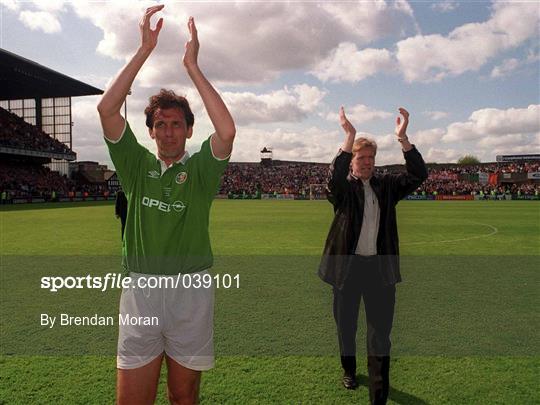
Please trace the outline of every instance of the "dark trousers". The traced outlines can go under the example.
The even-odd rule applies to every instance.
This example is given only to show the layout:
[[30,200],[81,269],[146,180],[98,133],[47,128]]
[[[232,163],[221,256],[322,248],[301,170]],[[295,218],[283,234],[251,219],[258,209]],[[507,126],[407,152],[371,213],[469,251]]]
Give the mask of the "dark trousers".
[[352,259],[352,263],[346,282],[341,290],[334,288],[334,299],[333,308],[337,329],[342,365],[345,373],[356,375],[356,340],[357,326],[360,302],[363,296],[367,325],[367,346],[370,401],[374,404],[385,404],[388,396],[389,384],[390,347],[391,349],[390,335],[392,327],[395,301],[395,285],[384,286],[379,271],[376,257],[368,257],[356,256]]
[[121,218],[121,237],[122,241],[124,237],[124,232],[125,228],[126,220],[125,218]]

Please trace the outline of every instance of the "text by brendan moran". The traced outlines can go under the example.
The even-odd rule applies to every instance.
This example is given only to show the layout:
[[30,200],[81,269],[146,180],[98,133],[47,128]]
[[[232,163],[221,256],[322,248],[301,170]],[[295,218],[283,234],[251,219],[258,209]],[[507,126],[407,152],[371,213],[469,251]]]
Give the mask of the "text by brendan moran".
[[50,328],[57,326],[113,326],[118,325],[147,326],[159,326],[159,318],[155,316],[148,317],[136,316],[129,314],[120,314],[116,317],[112,316],[103,316],[96,314],[88,316],[74,316],[69,314],[63,313],[53,316],[41,313],[40,316],[40,321],[41,325]]

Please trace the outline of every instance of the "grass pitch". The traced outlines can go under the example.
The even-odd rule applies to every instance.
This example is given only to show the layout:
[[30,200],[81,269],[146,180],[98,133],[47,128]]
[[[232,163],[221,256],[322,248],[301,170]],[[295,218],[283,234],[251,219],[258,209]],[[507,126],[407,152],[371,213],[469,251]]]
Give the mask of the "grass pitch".
[[[540,203],[519,201],[455,202],[414,202],[400,202],[398,215],[404,282],[399,286],[394,327],[390,404],[539,403],[537,384],[540,375],[540,351],[536,336],[538,325],[538,255],[540,251]],[[359,356],[360,389],[350,392],[340,387],[340,370],[330,303],[330,287],[316,279],[315,270],[332,217],[331,205],[322,201],[215,201],[212,211],[211,232],[217,272],[237,272],[242,276],[241,289],[216,291],[216,369],[203,374],[201,403],[368,403],[366,368]],[[0,304],[2,341],[0,403],[110,403],[114,401],[115,357],[109,354],[59,355],[58,346],[49,353],[22,354],[25,348],[16,345],[41,338],[38,320],[30,319],[24,309],[39,298],[38,284],[24,283],[25,273],[13,274],[13,260],[43,265],[20,268],[33,277],[45,272],[43,264],[64,258],[65,263],[76,257],[92,271],[120,271],[115,261],[120,251],[119,225],[112,204],[98,203],[8,207],[0,213],[2,265]],[[80,310],[116,310],[117,292],[110,293],[107,300],[80,300],[77,304]],[[96,344],[114,342],[114,333],[102,336],[89,329],[88,339]],[[363,346],[365,329],[359,319],[359,349]],[[157,403],[166,403],[163,377]],[[60,345],[68,348],[73,343],[67,335]],[[91,267],[106,261],[111,269]],[[73,299],[74,295],[65,294],[66,302]]]

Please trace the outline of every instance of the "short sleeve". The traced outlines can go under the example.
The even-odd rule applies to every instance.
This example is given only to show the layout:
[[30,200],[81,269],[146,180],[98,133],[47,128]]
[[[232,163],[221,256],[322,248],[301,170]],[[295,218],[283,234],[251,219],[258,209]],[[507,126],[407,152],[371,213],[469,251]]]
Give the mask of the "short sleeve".
[[144,155],[146,150],[143,146],[139,144],[129,125],[126,120],[126,124],[123,132],[120,138],[115,143],[105,137],[105,139],[111,159],[114,165],[123,188],[127,192],[131,192],[136,178],[140,161]]
[[230,156],[224,159],[220,159],[214,156],[211,146],[211,136],[205,140],[201,146],[200,152],[197,154],[196,159],[197,170],[199,174],[199,178],[207,194],[212,199],[218,191],[220,186],[222,176],[228,164]]

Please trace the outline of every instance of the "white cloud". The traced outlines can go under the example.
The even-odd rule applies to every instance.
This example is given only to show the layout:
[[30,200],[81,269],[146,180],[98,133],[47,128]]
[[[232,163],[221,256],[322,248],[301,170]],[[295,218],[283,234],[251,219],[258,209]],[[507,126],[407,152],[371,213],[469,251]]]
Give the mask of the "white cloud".
[[339,149],[341,140],[341,136],[337,130],[333,131],[325,131],[315,127],[306,128],[300,132],[286,130],[279,128],[272,130],[262,130],[257,128],[245,127],[239,127],[237,130],[237,135],[231,159],[233,161],[249,161],[251,162],[259,160],[259,151],[264,147],[271,147],[273,150],[273,158],[279,160],[284,160],[320,162],[330,162]]
[[490,136],[538,132],[540,129],[540,105],[530,105],[526,108],[511,108],[504,110],[489,108],[474,111],[466,122],[457,122],[448,126],[447,132],[443,137],[443,142],[468,141]]
[[478,150],[483,150],[487,160],[494,161],[496,156],[496,155],[513,154],[523,154],[540,153],[540,132],[533,134],[514,134],[504,135],[485,137],[476,143]]
[[439,12],[444,13],[452,11],[459,7],[459,3],[457,1],[453,0],[444,0],[442,1],[435,2],[431,5],[431,9]]
[[[526,111],[533,110],[539,106],[532,106],[527,109],[514,109],[489,111],[489,109],[475,111],[467,122],[453,124],[445,128],[434,128],[420,131],[410,134],[410,138],[428,162],[454,162],[460,157],[468,153],[476,154],[482,161],[493,161],[496,154],[521,153],[538,153],[540,149],[540,127],[536,125],[536,132],[526,134],[518,132],[484,135],[478,135],[480,128],[488,128],[502,125],[493,118],[488,118],[489,114],[495,114],[502,120],[507,120],[513,123],[506,126],[505,131],[515,131],[528,128]],[[343,135],[340,129],[329,130],[313,127],[292,130],[279,127],[275,129],[264,129],[237,124],[237,132],[232,161],[258,161],[260,149],[266,146],[274,147],[274,159],[320,162],[330,162],[343,140]],[[79,160],[94,160],[111,164],[103,141],[95,107],[98,97],[75,100],[73,105],[74,141]],[[379,135],[360,132],[356,135],[374,138],[378,144],[377,165],[396,164],[403,163],[403,155],[394,134]],[[144,116],[140,112],[146,104],[146,98],[137,90],[130,98],[130,123],[140,143],[155,153],[155,145],[148,136],[144,123]],[[196,116],[195,136],[189,140],[187,147],[192,152],[198,150],[202,141],[212,132],[211,125],[194,90],[190,89],[187,94]],[[459,132],[462,136],[453,140],[451,148],[437,147],[448,134],[452,135],[458,125],[467,128],[469,132]],[[492,124],[487,125],[485,119]]]
[[380,0],[376,0],[367,2],[363,1],[351,2],[323,2],[320,7],[336,20],[343,27],[350,32],[354,33],[357,38],[360,42],[366,43],[370,42],[374,39],[390,34],[397,35],[403,34],[404,24],[404,19],[411,21],[414,17],[412,9],[407,1],[398,1],[388,2]]
[[428,163],[445,163],[454,162],[458,159],[465,154],[464,152],[459,150],[453,149],[441,149],[433,147],[427,150],[427,152],[422,154],[425,162]]
[[110,159],[103,137],[96,107],[99,96],[90,96],[83,98],[77,98],[73,99],[72,108],[72,119],[74,123],[73,130],[73,149],[77,154],[78,161],[84,161],[88,160],[92,161],[105,162],[110,165]]
[[[165,21],[158,45],[136,79],[143,84],[159,83],[167,88],[178,82],[188,82],[181,63],[184,43],[188,36],[186,25],[188,16],[195,15],[201,42],[200,65],[213,83],[237,85],[272,81],[286,70],[311,69],[327,58],[325,63],[315,70],[325,80],[338,80],[357,81],[383,70],[391,69],[390,52],[383,49],[356,49],[352,66],[342,66],[343,49],[338,47],[340,43],[367,44],[381,38],[415,32],[416,24],[411,6],[404,0],[386,1],[378,0],[373,2],[299,3],[278,2],[265,4],[248,2],[224,3],[170,3],[154,18],[153,25],[161,15]],[[33,29],[41,29],[48,33],[60,31],[59,16],[70,6],[80,18],[88,20],[104,33],[96,48],[100,54],[125,61],[133,55],[140,42],[138,24],[145,8],[157,3],[126,1],[87,2],[83,1],[64,2],[57,0],[17,3],[1,0],[10,7],[22,6],[26,8],[21,14],[21,21]]]
[[64,6],[66,2],[65,0],[34,0],[30,2],[34,5],[34,6],[40,10],[52,12],[62,11],[65,9]]
[[[326,92],[316,87],[305,84],[300,84],[266,93],[258,94],[250,92],[225,92],[221,93],[237,124],[237,132],[232,161],[257,161],[259,151],[264,146],[274,146],[276,151],[275,159],[322,161],[329,159],[339,146],[337,136],[338,130],[325,131],[324,129],[309,128],[296,131],[279,127],[274,130],[265,130],[247,126],[254,123],[260,124],[286,122],[299,122],[317,110]],[[73,102],[74,140],[81,159],[94,159],[99,155],[102,161],[110,162],[102,137],[96,110],[98,98],[87,98]],[[157,88],[145,88],[135,85],[132,96],[128,96],[128,108],[129,122],[140,143],[155,153],[156,147],[152,140],[148,137],[142,112],[147,104],[149,96],[157,92]],[[183,87],[176,85],[173,89],[177,94],[186,96],[195,115],[194,137],[187,142],[187,148],[192,152],[197,151],[202,141],[206,139],[213,129],[199,94],[193,87]]]
[[0,6],[5,7],[10,10],[13,11],[17,11],[19,8],[19,3],[14,0],[0,0]]
[[[387,119],[393,116],[388,112],[380,110],[377,110],[363,104],[359,104],[352,107],[345,107],[346,116],[351,122],[355,126],[370,121],[378,119]],[[326,119],[329,121],[339,123],[339,116],[337,112],[332,112],[327,114]]]
[[379,136],[369,136],[372,138],[376,141],[378,148],[378,152],[381,151],[399,151],[400,147],[395,135],[393,134],[385,134],[387,135]]
[[[273,151],[273,158],[281,160],[306,161],[328,163],[334,158],[343,141],[343,134],[338,130],[326,131],[316,127],[310,127],[297,132],[280,128],[270,130],[248,127],[238,127],[234,146],[231,161],[259,161],[259,151],[264,147],[271,147]],[[376,161],[377,165],[395,164],[404,162],[403,154],[394,134],[379,136],[367,133],[358,133],[357,137],[363,136],[372,138],[378,143],[378,151]]]
[[[473,154],[477,156],[483,161],[494,161],[497,154],[521,153],[540,153],[540,105],[531,105],[526,108],[510,108],[505,110],[490,108],[475,110],[466,122],[455,122],[444,128],[435,128],[418,131],[410,135],[411,142],[417,145],[425,160],[431,162],[453,162],[465,154]],[[442,142],[455,146],[451,148],[436,148]]]
[[[365,44],[389,35],[399,35],[414,26],[414,20],[408,3],[401,1],[388,2],[380,1],[375,2],[355,2],[328,4],[271,2],[263,4],[246,2],[226,3],[168,3],[159,16],[163,16],[164,22],[158,45],[137,78],[142,83],[158,83],[170,87],[171,83],[188,82],[181,63],[184,43],[188,35],[186,25],[188,16],[195,15],[201,43],[200,64],[210,81],[219,84],[245,84],[267,82],[275,78],[284,71],[311,68],[324,58],[342,42],[353,42]],[[79,17],[89,20],[104,32],[98,47],[99,52],[110,57],[123,60],[131,57],[139,44],[138,22],[145,7],[152,3],[115,2],[98,3],[80,2],[71,3]],[[379,58],[388,51],[376,51]],[[366,60],[370,63],[375,62],[372,57]]]
[[318,87],[314,86],[310,86],[306,84],[301,84],[294,86],[293,90],[298,96],[298,105],[302,110],[311,112],[317,109],[320,103],[325,96],[327,91],[321,91]]
[[530,145],[522,145],[506,146],[498,147],[490,151],[490,156],[489,160],[494,161],[497,155],[514,154],[525,154],[536,153],[540,152],[540,144],[536,143],[536,149],[532,151]]
[[490,74],[491,78],[496,78],[504,76],[516,69],[519,65],[520,64],[518,60],[514,58],[509,58],[511,59],[506,59],[499,65],[493,68]]
[[[246,3],[168,3],[164,10],[165,24],[159,44],[133,86],[134,94],[129,97],[130,121],[141,142],[152,150],[153,146],[147,135],[142,112],[149,96],[162,87],[172,88],[180,94],[186,94],[196,115],[196,134],[187,145],[195,150],[212,128],[199,96],[184,71],[181,60],[187,33],[184,21],[193,13],[197,19],[201,41],[200,63],[206,75],[217,88],[232,84],[268,83],[286,71],[292,71],[286,82],[311,70],[322,81],[355,83],[381,72],[394,72],[401,67],[406,72],[412,72],[409,81],[428,81],[479,69],[488,61],[503,59],[512,47],[529,44],[536,33],[530,26],[538,26],[538,18],[530,11],[531,3],[504,3],[494,5],[492,15],[484,22],[462,25],[447,35],[421,36],[411,37],[423,49],[409,62],[396,59],[393,48],[377,49],[381,43],[371,44],[374,40],[410,31],[414,23],[413,14],[407,2],[361,2],[355,3]],[[237,122],[238,133],[233,160],[258,160],[258,146],[274,146],[277,158],[296,160],[329,161],[341,144],[342,136],[336,112],[328,113],[327,99],[350,102],[348,86],[343,95],[332,94],[333,86],[290,85],[283,88],[281,83],[272,87],[237,87],[232,91],[221,91]],[[526,108],[504,109],[478,109],[467,119],[448,126],[432,123],[439,127],[411,133],[411,140],[432,159],[438,156],[442,162],[464,155],[462,141],[493,157],[495,149],[531,151],[538,141],[533,134],[538,132],[540,112],[537,105]],[[10,2],[26,12],[44,11],[63,23],[66,10],[76,10],[82,18],[91,22],[103,32],[99,53],[124,61],[133,54],[139,43],[138,22],[144,8],[152,3],[130,1],[123,2],[37,3]],[[97,155],[108,159],[94,105],[79,105],[74,101],[74,140],[80,158],[90,159]],[[374,136],[380,146],[377,164],[404,162],[394,134]],[[386,120],[391,124],[393,114],[360,104],[355,107],[346,107],[349,118],[361,129],[361,124],[371,120]],[[538,63],[538,48],[532,44],[533,50],[525,61],[526,49],[518,64]],[[324,121],[321,129],[313,128],[315,114],[333,122],[334,127]],[[424,111],[433,120],[448,118],[444,111]],[[106,79],[97,76],[93,82],[101,88]],[[397,86],[396,94],[406,91]],[[504,72],[502,63],[497,72]],[[448,143],[441,147],[440,140]],[[450,146],[447,153],[440,152]],[[0,0],[5,5],[9,0]]]
[[467,71],[476,71],[491,58],[503,51],[520,45],[527,39],[537,35],[540,18],[537,2],[496,2],[493,6],[493,12],[489,20],[482,23],[471,23],[463,25],[455,29],[447,36],[436,34],[424,36],[419,35],[397,42],[397,58],[404,76],[408,82],[421,81],[427,82],[440,80],[448,76],[453,76],[461,74]]
[[329,56],[317,64],[311,73],[316,77],[324,82],[328,81],[337,82],[358,82],[370,76],[383,72],[389,72],[395,67],[395,63],[392,59],[390,52],[385,49],[376,49],[370,48],[359,50],[355,44],[346,42],[340,44],[337,48],[333,50]]
[[409,137],[412,143],[423,146],[429,146],[440,143],[442,137],[446,132],[444,128],[433,128],[431,129],[418,131],[410,136]]
[[390,165],[399,164],[404,164],[405,162],[402,151],[398,148],[391,151],[386,151],[383,153],[377,153],[375,165],[378,166]]
[[43,11],[39,11],[35,12],[26,10],[20,12],[19,19],[24,25],[32,30],[41,30],[45,33],[49,34],[56,33],[61,31],[61,27],[60,23],[55,15],[51,13]]
[[525,143],[528,137],[523,134],[508,134],[510,135],[488,136],[484,137],[477,142],[477,146],[483,148],[488,148],[492,149],[494,147],[513,147],[517,145]]
[[223,92],[223,98],[235,120],[238,125],[246,125],[252,123],[289,122],[298,122],[307,117],[308,113],[313,111],[318,108],[319,104],[324,97],[326,93],[314,86],[309,86],[304,84],[294,86],[292,89],[286,87],[280,90],[258,95],[251,92]]
[[439,120],[445,118],[446,118],[450,115],[449,114],[448,112],[438,111],[424,111],[423,114],[427,116],[433,120]]

